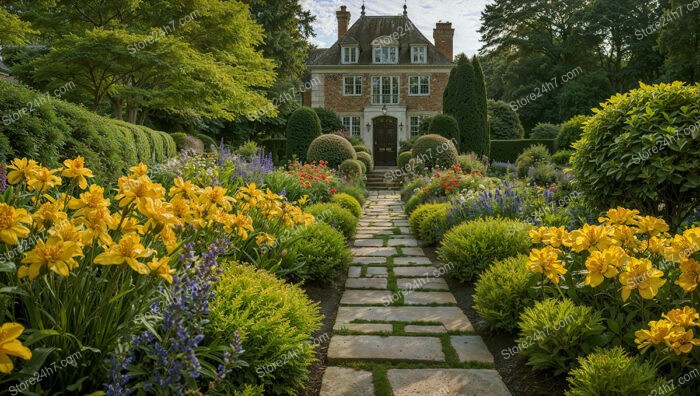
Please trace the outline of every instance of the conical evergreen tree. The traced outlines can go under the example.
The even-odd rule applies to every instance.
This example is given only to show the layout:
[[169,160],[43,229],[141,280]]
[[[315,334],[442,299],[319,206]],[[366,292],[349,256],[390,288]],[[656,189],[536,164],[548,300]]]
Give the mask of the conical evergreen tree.
[[476,122],[473,128],[472,138],[469,140],[472,142],[474,149],[473,151],[481,155],[489,155],[490,144],[490,140],[488,124],[488,116],[487,99],[484,74],[478,57],[474,56],[472,60],[472,64],[474,71],[474,78],[475,82],[472,87],[473,91],[474,105],[473,109],[476,114]]
[[468,152],[472,146],[469,142],[471,140],[472,130],[471,126],[475,123],[475,119],[474,115],[470,110],[473,106],[473,89],[471,88],[474,84],[474,70],[468,58],[462,54],[457,58],[457,64],[450,74],[449,80],[443,93],[443,112],[454,117],[457,121],[459,125],[460,137],[459,147],[461,152]]

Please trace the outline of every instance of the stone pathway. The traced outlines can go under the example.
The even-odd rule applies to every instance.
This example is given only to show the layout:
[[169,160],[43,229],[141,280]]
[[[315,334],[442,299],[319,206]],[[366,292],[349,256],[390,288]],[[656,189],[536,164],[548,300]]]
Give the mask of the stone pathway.
[[449,265],[433,264],[426,256],[408,227],[408,220],[398,194],[387,192],[372,192],[366,204],[352,249],[354,259],[349,269],[345,292],[342,297],[328,351],[328,365],[323,378],[320,396],[359,396],[510,395],[499,374],[493,367],[494,359],[481,338],[475,334],[471,323],[458,306],[443,277],[450,270]]

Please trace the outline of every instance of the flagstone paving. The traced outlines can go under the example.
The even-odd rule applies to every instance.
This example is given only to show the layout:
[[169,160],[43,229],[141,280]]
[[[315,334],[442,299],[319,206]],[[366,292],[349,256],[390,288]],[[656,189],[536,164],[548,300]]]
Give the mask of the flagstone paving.
[[[475,334],[472,324],[459,307],[443,276],[448,272],[449,268],[441,263],[431,262],[408,227],[408,220],[398,194],[374,191],[369,197],[351,249],[353,258],[346,283],[346,290],[341,299],[328,351],[328,364],[323,379],[320,396],[426,396],[436,394],[465,395],[510,395],[498,372],[492,368],[494,359],[481,338]],[[402,369],[393,368],[400,362]]]

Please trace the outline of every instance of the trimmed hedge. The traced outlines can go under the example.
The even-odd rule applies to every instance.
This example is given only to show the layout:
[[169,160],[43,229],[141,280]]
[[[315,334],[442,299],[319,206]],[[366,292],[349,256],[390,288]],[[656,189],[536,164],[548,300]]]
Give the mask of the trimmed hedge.
[[287,139],[286,150],[287,159],[291,159],[295,155],[300,162],[305,162],[307,158],[307,152],[312,141],[321,135],[321,125],[320,120],[317,114],[312,108],[306,107],[301,107],[293,112],[289,117],[286,128],[286,135]]
[[548,148],[551,153],[556,151],[555,139],[520,139],[518,140],[491,140],[491,150],[489,158],[490,161],[509,162],[514,163],[519,155],[526,149],[532,145],[543,144]]
[[371,172],[372,171],[374,167],[373,160],[370,154],[366,152],[357,152],[357,160],[363,162],[366,167],[367,171]]
[[531,131],[528,138],[535,139],[556,139],[559,134],[560,130],[560,126],[554,124],[548,123],[538,123]]
[[429,169],[437,166],[444,168],[448,168],[457,163],[458,152],[453,142],[439,135],[431,134],[419,137],[415,142],[412,149],[412,157]]
[[371,155],[371,151],[370,150],[366,145],[362,144],[358,145],[353,145],[353,147],[358,154],[361,152],[365,152]]
[[401,170],[405,169],[412,157],[412,153],[409,151],[405,151],[407,152],[403,152],[398,155],[397,163],[397,167]]
[[518,116],[517,112],[513,110],[509,104],[502,101],[489,100],[487,101],[488,105],[490,135],[492,139],[500,139],[504,140],[515,139],[522,139],[524,136],[524,129]]
[[458,122],[454,117],[444,114],[439,114],[432,117],[428,131],[428,134],[436,134],[444,137],[449,140],[453,140],[458,145],[460,141],[460,131]]
[[340,169],[341,174],[349,176],[354,178],[362,176],[363,172],[363,163],[357,160],[349,159],[342,162],[339,169]]
[[328,162],[328,167],[335,168],[339,166],[343,161],[351,159],[357,159],[357,155],[351,143],[346,139],[338,135],[332,134],[325,134],[314,139],[309,146],[306,156],[307,162],[317,162],[323,160]]

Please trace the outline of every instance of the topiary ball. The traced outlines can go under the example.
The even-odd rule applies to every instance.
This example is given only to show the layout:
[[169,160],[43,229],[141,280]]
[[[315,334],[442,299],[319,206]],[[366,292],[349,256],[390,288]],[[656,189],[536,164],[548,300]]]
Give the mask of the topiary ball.
[[320,221],[325,223],[342,232],[345,237],[349,239],[355,235],[358,219],[352,211],[343,206],[338,202],[333,202],[331,203],[319,203],[311,205],[304,209],[305,212],[314,215],[316,221]]
[[336,203],[343,207],[347,209],[357,218],[361,217],[362,213],[362,207],[358,200],[351,195],[346,193],[339,193],[331,196],[331,202]]
[[320,282],[326,282],[334,279],[337,273],[346,268],[351,259],[351,255],[346,245],[346,240],[343,234],[329,225],[323,222],[317,222],[309,226],[303,227],[299,233],[299,238],[295,245],[298,256],[305,264],[306,275],[308,279]]
[[358,154],[361,152],[365,152],[371,155],[371,151],[370,150],[367,146],[363,145],[353,145],[353,147]]
[[338,135],[332,134],[327,134],[318,137],[312,141],[308,149],[306,158],[308,162],[312,162],[327,161],[330,168],[336,168],[344,161],[350,159],[357,159],[357,155],[351,143],[346,139]]
[[360,161],[353,159],[349,159],[342,162],[340,166],[340,170],[341,174],[354,178],[361,177],[363,174],[363,165]]
[[413,159],[427,168],[433,168],[437,166],[444,168],[448,168],[457,163],[458,157],[458,152],[453,142],[440,135],[432,134],[419,137],[415,142],[411,151]]
[[295,155],[300,162],[305,162],[308,149],[311,142],[317,137],[321,135],[321,125],[320,120],[317,114],[312,108],[306,107],[301,107],[293,112],[288,119],[286,130],[286,154],[288,159],[292,159]]
[[397,165],[400,170],[408,170],[407,166],[412,157],[412,155],[411,151],[407,151],[399,154],[397,160]]
[[453,117],[449,115],[443,114],[438,114],[432,118],[429,127],[429,134],[436,134],[445,137],[445,138],[454,142],[459,142],[460,136],[460,131],[459,126],[457,120]]
[[524,137],[524,129],[518,116],[517,112],[513,110],[509,104],[502,101],[495,101],[490,99],[487,101],[488,107],[488,111],[490,130],[490,136],[492,140],[498,140],[521,139]]
[[372,171],[374,167],[373,162],[373,160],[370,154],[366,152],[358,152],[357,155],[357,160],[363,162],[366,167],[367,171]]

